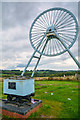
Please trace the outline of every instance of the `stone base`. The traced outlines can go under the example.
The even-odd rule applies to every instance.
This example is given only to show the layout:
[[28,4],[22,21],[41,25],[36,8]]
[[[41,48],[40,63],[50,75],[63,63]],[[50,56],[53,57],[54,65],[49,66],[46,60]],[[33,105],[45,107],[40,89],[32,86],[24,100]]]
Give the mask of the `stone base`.
[[37,109],[42,106],[42,101],[40,100],[35,100],[35,101],[34,105],[33,103],[29,103],[25,105],[18,107],[17,105],[10,103],[5,103],[5,101],[4,101],[0,101],[1,103],[2,102],[2,106],[0,102],[0,112],[2,115],[5,115],[9,117],[18,118],[25,118],[25,119],[29,117],[32,113],[36,112]]

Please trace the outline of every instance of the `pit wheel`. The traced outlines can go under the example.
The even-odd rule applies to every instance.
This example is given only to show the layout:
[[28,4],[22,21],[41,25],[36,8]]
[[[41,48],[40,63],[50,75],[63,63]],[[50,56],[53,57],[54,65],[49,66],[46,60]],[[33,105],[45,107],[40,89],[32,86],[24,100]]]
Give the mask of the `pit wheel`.
[[[63,42],[67,47],[69,49],[70,49],[76,40],[78,33],[78,26],[77,21],[75,17],[71,12],[66,9],[62,8],[53,8],[49,9],[40,14],[34,21],[32,24],[30,31],[30,40],[31,44],[35,51],[36,50],[41,54],[47,56],[54,56],[59,55],[67,51],[66,50],[66,49],[56,36],[53,31],[55,30],[56,32],[59,36]],[[47,44],[46,42],[48,38],[48,40]],[[44,46],[45,45],[46,44],[45,49]],[[42,49],[44,48],[44,50]]]

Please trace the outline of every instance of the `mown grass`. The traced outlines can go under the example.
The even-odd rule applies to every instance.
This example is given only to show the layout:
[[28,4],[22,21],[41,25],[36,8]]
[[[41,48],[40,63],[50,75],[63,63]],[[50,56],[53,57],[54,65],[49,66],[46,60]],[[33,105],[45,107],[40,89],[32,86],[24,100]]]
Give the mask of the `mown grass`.
[[[29,118],[35,118],[33,117],[40,118],[78,118],[78,82],[74,82],[68,81],[70,82],[62,81],[36,81],[35,84],[35,97],[33,98],[40,99],[43,101],[43,105],[37,112],[32,114]],[[69,97],[72,100],[68,100]],[[53,93],[53,95],[50,94]]]
[[[29,118],[40,118],[38,119],[43,118],[76,118],[74,119],[78,118],[78,90],[79,90],[78,86],[78,82],[68,81],[52,81],[46,80],[48,81],[41,80],[43,81],[35,81],[35,96],[33,98],[37,99],[42,100],[42,104],[43,104],[41,108],[40,108],[34,113],[29,116]],[[0,82],[0,90],[2,85],[1,83],[3,82]],[[6,98],[6,96],[4,95],[2,95],[3,98]],[[69,97],[72,100],[68,100]],[[0,93],[0,97],[1,97],[1,91]],[[53,93],[53,95],[50,94]]]

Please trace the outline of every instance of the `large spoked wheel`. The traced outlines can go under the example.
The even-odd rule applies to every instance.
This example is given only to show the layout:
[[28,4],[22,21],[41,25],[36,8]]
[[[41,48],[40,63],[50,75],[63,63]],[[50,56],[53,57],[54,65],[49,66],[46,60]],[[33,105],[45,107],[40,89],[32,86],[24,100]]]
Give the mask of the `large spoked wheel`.
[[71,48],[75,41],[77,37],[78,31],[78,26],[77,21],[74,15],[69,11],[63,8],[51,8],[53,9],[49,9],[40,14],[34,21],[32,24],[30,31],[30,41],[33,48],[38,52],[43,55],[48,56],[54,56],[59,55],[65,52],[66,52],[66,48],[63,45],[59,40],[55,34],[53,33],[53,29],[57,32],[60,38],[67,47],[67,48]]

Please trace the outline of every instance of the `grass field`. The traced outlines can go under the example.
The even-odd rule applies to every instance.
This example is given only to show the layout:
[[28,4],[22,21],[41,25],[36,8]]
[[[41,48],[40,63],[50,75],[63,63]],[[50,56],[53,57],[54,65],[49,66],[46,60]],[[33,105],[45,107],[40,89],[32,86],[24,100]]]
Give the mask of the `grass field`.
[[[35,117],[40,118],[77,118],[78,116],[78,82],[70,82],[70,81],[68,82],[64,81],[66,82],[62,81],[63,82],[59,81],[36,81],[35,84],[35,98],[37,99],[41,99],[43,101],[43,105],[42,108],[40,108],[37,112],[32,114],[30,117],[31,118]],[[50,94],[54,93],[53,94],[53,95]]]
[[[43,104],[43,106],[37,110],[38,111],[34,113],[29,116],[29,118],[78,118],[78,82],[68,81],[47,81],[49,80],[45,81],[44,80],[42,81],[35,81],[35,96],[33,98],[37,99],[42,100]],[[0,88],[1,90],[2,83],[1,81],[0,84]],[[2,95],[4,99],[5,97],[6,99],[6,96]],[[1,96],[1,91],[0,93],[0,98]]]

